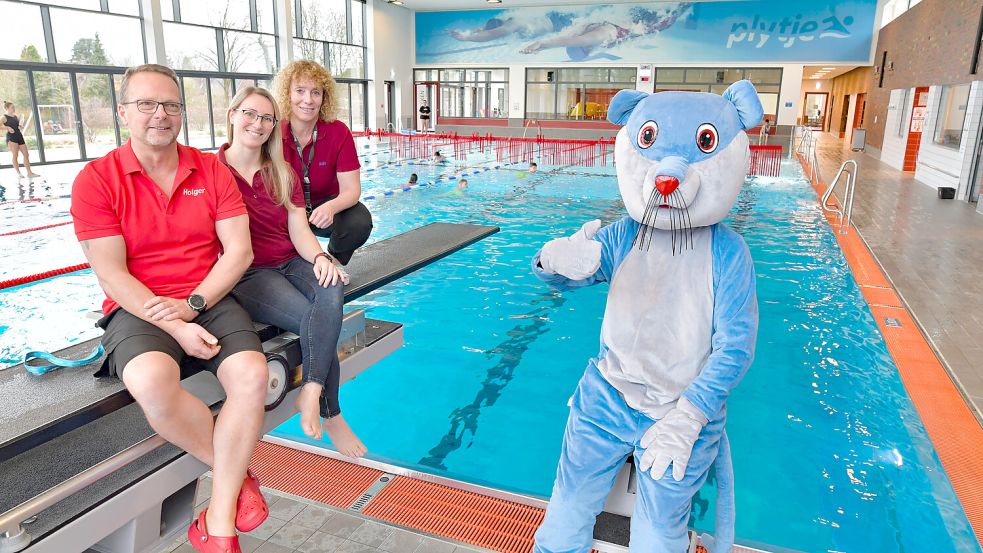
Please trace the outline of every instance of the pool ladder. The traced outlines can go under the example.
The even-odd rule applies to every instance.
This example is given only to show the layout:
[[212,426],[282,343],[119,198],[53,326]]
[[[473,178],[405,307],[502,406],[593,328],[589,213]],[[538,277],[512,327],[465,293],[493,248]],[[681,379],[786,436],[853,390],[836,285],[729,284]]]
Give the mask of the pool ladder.
[[[824,210],[839,214],[839,232],[844,234],[849,232],[852,210],[854,199],[856,179],[858,168],[857,164],[855,160],[850,159],[843,162],[835,177],[822,197],[821,204]],[[832,195],[840,179],[846,174],[846,182],[844,196],[844,209],[828,206],[827,201]]]

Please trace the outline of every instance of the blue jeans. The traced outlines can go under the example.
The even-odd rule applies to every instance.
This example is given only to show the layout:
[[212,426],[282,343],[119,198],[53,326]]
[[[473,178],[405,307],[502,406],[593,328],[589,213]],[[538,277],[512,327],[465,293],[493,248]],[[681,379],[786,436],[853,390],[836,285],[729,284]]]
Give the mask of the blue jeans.
[[311,264],[299,256],[276,267],[249,269],[232,291],[233,296],[246,310],[254,321],[272,325],[300,336],[303,364],[303,383],[316,382],[324,385],[320,400],[322,417],[333,417],[341,413],[338,396],[340,377],[340,366],[337,354],[337,345],[343,318],[344,289],[341,281],[325,288],[318,283]]

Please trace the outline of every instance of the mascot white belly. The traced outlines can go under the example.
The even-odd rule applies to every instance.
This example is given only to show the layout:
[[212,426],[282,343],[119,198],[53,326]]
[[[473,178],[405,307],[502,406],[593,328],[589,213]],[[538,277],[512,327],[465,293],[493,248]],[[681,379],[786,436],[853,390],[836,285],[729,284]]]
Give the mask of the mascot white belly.
[[573,397],[556,480],[544,523],[536,533],[536,553],[589,552],[595,519],[626,456],[633,455],[640,473],[635,513],[632,517],[630,551],[680,553],[688,549],[687,524],[692,497],[705,481],[712,462],[717,461],[718,494],[716,539],[709,543],[712,553],[729,552],[733,543],[733,492],[729,448],[724,428],[727,397],[751,364],[758,325],[753,266],[745,241],[721,223],[737,199],[746,174],[749,152],[746,132],[762,119],[762,106],[750,81],[739,81],[720,96],[706,93],[620,91],[609,106],[609,120],[625,126],[618,133],[615,150],[619,189],[629,216],[602,228],[599,220],[586,223],[575,235],[549,241],[533,259],[534,274],[561,291],[608,281],[610,288],[601,331],[601,350],[591,362]]

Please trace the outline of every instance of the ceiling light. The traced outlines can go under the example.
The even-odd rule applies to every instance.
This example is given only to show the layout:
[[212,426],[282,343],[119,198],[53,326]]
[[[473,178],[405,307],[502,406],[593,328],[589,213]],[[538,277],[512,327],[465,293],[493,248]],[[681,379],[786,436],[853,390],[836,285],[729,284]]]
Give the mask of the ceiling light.
[[486,0],[487,3],[494,4],[498,4],[502,3],[502,0]]
[[834,67],[823,67],[822,69],[827,71],[831,71],[837,69]]

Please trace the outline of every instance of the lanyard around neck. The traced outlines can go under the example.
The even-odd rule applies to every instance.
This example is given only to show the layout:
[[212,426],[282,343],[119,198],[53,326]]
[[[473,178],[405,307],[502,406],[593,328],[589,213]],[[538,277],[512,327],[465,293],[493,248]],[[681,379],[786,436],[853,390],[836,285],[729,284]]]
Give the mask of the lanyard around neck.
[[302,166],[303,176],[303,187],[306,209],[309,215],[312,210],[309,170],[313,160],[318,133],[317,125],[315,125],[312,136],[311,145],[306,163],[304,162],[303,149],[291,128],[291,135]]

